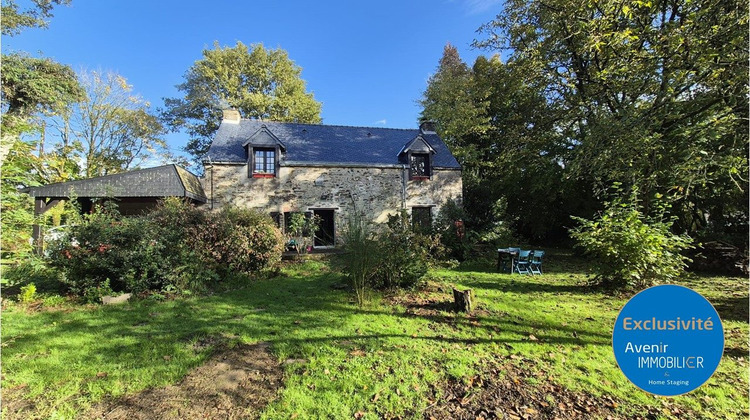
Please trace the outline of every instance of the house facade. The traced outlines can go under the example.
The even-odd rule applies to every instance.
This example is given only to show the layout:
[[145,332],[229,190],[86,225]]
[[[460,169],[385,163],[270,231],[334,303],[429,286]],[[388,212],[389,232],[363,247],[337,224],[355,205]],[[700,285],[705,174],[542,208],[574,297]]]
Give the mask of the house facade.
[[272,215],[283,229],[291,213],[298,212],[318,215],[322,221],[320,229],[316,234],[315,247],[336,246],[339,230],[354,211],[362,213],[374,223],[384,223],[390,214],[406,209],[415,223],[427,224],[436,216],[446,200],[462,200],[461,166],[429,124],[413,130],[364,127],[354,127],[285,123],[242,119],[237,111],[225,111],[224,117],[204,161],[204,176],[201,180],[212,209],[228,205],[259,209]]

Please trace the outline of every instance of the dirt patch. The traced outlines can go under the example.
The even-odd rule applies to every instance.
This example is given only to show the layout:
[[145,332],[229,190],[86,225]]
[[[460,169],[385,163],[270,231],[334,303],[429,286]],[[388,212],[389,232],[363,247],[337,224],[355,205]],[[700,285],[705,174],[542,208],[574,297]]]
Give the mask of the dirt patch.
[[209,359],[206,363],[190,372],[180,383],[162,388],[148,390],[95,406],[87,417],[99,419],[166,419],[209,418],[238,419],[257,418],[265,406],[276,398],[278,389],[282,386],[282,367],[269,351],[269,345],[262,343],[254,345],[239,345],[233,348],[221,350]]
[[[630,410],[641,414],[623,414],[622,410],[618,410],[619,402],[614,398],[607,396],[596,397],[587,393],[571,391],[559,385],[546,381],[542,375],[533,369],[521,368],[508,361],[507,363],[486,369],[480,374],[465,381],[450,381],[444,384],[438,389],[433,389],[433,396],[429,399],[436,402],[425,410],[424,419],[510,419],[514,420],[527,419],[653,419],[661,417],[681,417],[689,414],[674,406],[666,407],[661,410],[654,407],[637,407]],[[528,382],[536,382],[534,386]]]

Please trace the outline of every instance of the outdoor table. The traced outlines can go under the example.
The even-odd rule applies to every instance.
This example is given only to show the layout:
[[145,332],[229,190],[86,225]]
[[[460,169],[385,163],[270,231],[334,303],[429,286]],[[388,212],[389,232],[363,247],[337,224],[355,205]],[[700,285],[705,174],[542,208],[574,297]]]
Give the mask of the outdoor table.
[[510,265],[510,273],[513,273],[514,271],[516,259],[518,258],[519,252],[518,248],[497,248],[498,255],[497,268],[498,273],[501,269],[501,263],[504,267],[503,261],[510,259],[511,264]]

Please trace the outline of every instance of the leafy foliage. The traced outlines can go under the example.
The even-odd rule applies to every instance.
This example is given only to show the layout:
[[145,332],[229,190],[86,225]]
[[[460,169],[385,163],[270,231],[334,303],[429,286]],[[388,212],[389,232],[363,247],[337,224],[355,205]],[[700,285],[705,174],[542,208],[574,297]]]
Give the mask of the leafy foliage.
[[22,287],[21,286],[19,297],[18,295],[19,302],[24,303],[30,303],[34,301],[37,296],[37,289],[34,283],[30,283]]
[[423,279],[431,263],[442,256],[444,250],[437,235],[430,235],[413,228],[408,214],[405,210],[389,216],[386,226],[382,229],[377,230],[356,210],[351,213],[341,235],[342,253],[336,255],[334,262],[340,271],[346,274],[352,283],[358,303],[361,307],[368,299],[369,289],[414,288]]
[[681,252],[691,247],[691,239],[686,236],[675,235],[671,231],[674,218],[664,218],[664,208],[660,207],[655,216],[647,217],[642,212],[642,206],[637,197],[637,188],[633,188],[627,202],[616,196],[611,203],[607,203],[605,211],[593,220],[575,218],[581,224],[571,231],[572,235],[594,260],[598,279],[602,284],[617,288],[641,288],[655,283],[672,281],[682,273],[688,260]]
[[16,264],[30,257],[32,251],[31,240],[32,225],[35,221],[33,214],[33,199],[25,193],[19,191],[19,187],[34,186],[39,185],[39,178],[36,171],[41,165],[38,159],[31,153],[34,147],[33,143],[17,141],[13,146],[0,172],[0,206],[2,210],[2,216],[0,220],[2,231],[0,238],[0,246],[3,265]]
[[61,64],[47,58],[35,58],[22,53],[13,53],[7,55],[3,55],[2,72],[1,78],[2,84],[3,110],[9,114],[28,116],[39,110],[58,112],[64,109],[67,105],[84,97],[85,93],[79,85],[75,74],[69,66]]
[[[537,152],[547,152],[564,164],[560,179],[576,181],[585,188],[585,200],[601,200],[596,193],[615,182],[639,186],[645,198],[662,193],[673,205],[670,212],[678,217],[674,226],[693,235],[708,228],[719,234],[725,233],[729,224],[746,219],[748,170],[747,159],[748,58],[747,5],[737,1],[652,1],[609,0],[596,2],[559,0],[547,1],[510,0],[498,18],[481,28],[487,39],[476,42],[479,47],[510,52],[508,65],[519,69],[520,80],[542,94],[553,123],[542,131],[555,147],[551,149],[531,149]],[[647,199],[642,204],[647,211],[652,207]]]
[[67,112],[52,121],[59,135],[60,139],[50,157],[59,157],[66,161],[79,162],[82,172],[74,176],[92,177],[121,172],[136,167],[147,160],[157,157],[167,158],[169,156],[163,136],[165,130],[157,117],[150,112],[150,104],[139,96],[133,93],[133,88],[123,76],[112,72],[84,71],[77,76],[86,93],[85,98],[73,104]]
[[195,208],[177,199],[170,199],[165,201],[159,209],[148,215],[137,217],[121,217],[111,203],[105,202],[100,210],[88,216],[65,237],[50,246],[51,263],[65,273],[67,286],[71,292],[95,300],[101,293],[126,291],[137,293],[162,290],[203,291],[220,279],[232,273],[250,273],[269,268],[280,261],[282,249],[281,235],[269,217],[255,211],[228,208],[209,213]]
[[536,85],[524,80],[523,69],[511,63],[502,63],[498,57],[478,57],[471,68],[462,62],[455,49],[449,45],[445,49],[436,73],[431,79],[421,102],[423,106],[422,118],[437,121],[439,131],[463,167],[465,218],[466,228],[483,236],[498,236],[490,232],[502,224],[504,230],[511,226],[517,235],[540,240],[559,239],[561,232],[558,227],[572,214],[587,213],[579,208],[586,201],[577,199],[585,189],[565,178],[563,171],[563,151],[552,141],[553,111]]
[[2,35],[6,35],[11,36],[19,34],[25,28],[46,28],[48,25],[47,19],[52,17],[52,10],[55,5],[66,5],[70,4],[70,0],[32,0],[33,6],[26,10],[20,11],[16,0],[2,0]]
[[396,288],[414,288],[425,275],[432,259],[440,257],[442,249],[437,237],[418,231],[412,227],[408,213],[404,210],[388,217],[387,228],[378,234],[376,239],[379,245],[377,269],[372,277],[372,287],[381,289]]
[[[33,132],[37,126],[29,119],[38,112],[53,113],[59,113],[64,111],[70,103],[77,101],[84,97],[85,93],[78,83],[72,69],[68,66],[57,63],[49,59],[31,57],[22,53],[15,53],[2,56],[2,72],[0,76],[2,87],[2,118],[0,144],[0,165],[4,163],[9,152],[22,135]],[[3,14],[7,5],[3,1]],[[3,16],[3,26],[7,17]]]
[[104,204],[101,210],[87,216],[83,223],[73,229],[56,243],[50,245],[51,264],[63,270],[70,291],[79,295],[85,295],[93,289],[98,288],[105,284],[114,291],[130,291],[138,293],[146,290],[161,288],[163,276],[170,269],[161,258],[162,245],[152,239],[153,225],[140,218],[121,218],[112,203],[108,202]]
[[284,242],[281,233],[268,215],[256,210],[227,206],[217,212],[205,213],[205,221],[196,226],[195,239],[190,241],[202,262],[214,264],[219,272],[223,274],[234,272],[250,273],[274,266],[280,262]]
[[357,302],[361,308],[368,300],[368,291],[371,286],[372,279],[377,269],[379,244],[374,230],[365,217],[355,208],[349,214],[346,223],[341,231],[340,239],[342,243],[341,253],[336,256],[334,263],[340,271],[347,275],[354,289]]
[[441,208],[436,218],[435,225],[435,229],[440,238],[441,244],[445,247],[447,256],[452,259],[463,261],[468,257],[473,242],[467,234],[465,223],[468,217],[466,210],[457,201],[450,199],[445,202]]
[[262,44],[255,44],[248,47],[239,41],[234,47],[221,47],[216,42],[213,49],[203,50],[203,58],[195,62],[185,74],[185,81],[176,87],[185,97],[177,98],[165,98],[165,107],[161,112],[162,119],[172,130],[185,129],[191,137],[186,147],[187,151],[197,158],[205,154],[222,118],[222,109],[235,108],[246,118],[263,119],[286,122],[320,123],[321,104],[314,99],[312,93],[306,92],[305,83],[301,78],[301,68],[295,64],[282,49],[265,49]]
[[294,212],[290,215],[288,224],[286,227],[289,239],[294,240],[296,244],[298,253],[303,252],[307,252],[308,247],[313,245],[314,236],[322,221],[321,217],[317,214],[307,215],[301,212]]

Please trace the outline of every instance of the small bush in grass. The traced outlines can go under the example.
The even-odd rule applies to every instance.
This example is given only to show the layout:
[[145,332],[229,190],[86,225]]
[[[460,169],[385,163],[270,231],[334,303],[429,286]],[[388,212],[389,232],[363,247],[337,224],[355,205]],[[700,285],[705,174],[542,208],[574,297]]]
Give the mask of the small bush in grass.
[[36,287],[34,283],[30,283],[20,288],[20,293],[18,297],[20,303],[31,303],[36,299],[37,295],[36,293],[37,291]]
[[604,212],[592,220],[575,218],[581,225],[571,230],[571,234],[593,259],[598,281],[603,285],[616,288],[640,288],[660,281],[665,282],[673,279],[682,273],[689,259],[680,252],[691,247],[691,239],[686,236],[674,235],[671,230],[674,219],[664,217],[666,206],[657,207],[656,216],[648,217],[643,215],[635,187],[626,202],[616,197],[611,203],[607,203]]
[[431,259],[439,257],[442,249],[437,236],[432,236],[415,230],[411,225],[409,217],[405,210],[393,215],[389,216],[386,229],[377,235],[379,261],[373,277],[373,287],[378,288],[412,288],[416,286],[426,273]]
[[361,213],[355,209],[350,213],[345,225],[342,230],[340,238],[342,245],[342,253],[338,254],[333,262],[350,280],[355,292],[357,303],[361,308],[368,299],[368,291],[379,260],[379,245],[374,232]]
[[368,297],[367,291],[371,289],[413,288],[423,279],[431,262],[442,255],[443,250],[437,235],[427,235],[412,228],[409,216],[405,211],[390,216],[384,229],[375,231],[362,215],[355,210],[351,214],[341,234],[342,252],[333,260],[339,269],[349,278],[355,291],[358,304],[362,306]]
[[46,307],[53,307],[60,306],[64,304],[68,301],[64,296],[56,295],[46,295],[42,296],[42,305]]

